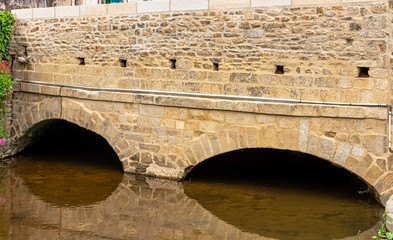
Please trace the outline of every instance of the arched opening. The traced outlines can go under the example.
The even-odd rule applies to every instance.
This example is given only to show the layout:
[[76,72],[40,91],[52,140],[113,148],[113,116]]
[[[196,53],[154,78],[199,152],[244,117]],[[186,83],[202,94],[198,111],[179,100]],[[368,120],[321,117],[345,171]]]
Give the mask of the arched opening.
[[382,208],[376,201],[373,195],[374,189],[370,188],[362,179],[342,168],[338,167],[327,161],[307,154],[291,151],[272,149],[243,149],[219,155],[206,160],[194,167],[187,175],[184,183],[185,193],[190,197],[196,200],[205,208],[218,217],[244,231],[255,233],[267,237],[281,239],[340,239],[351,236],[355,236],[372,228],[378,223],[383,212]]
[[92,161],[96,164],[107,164],[108,167],[122,170],[122,165],[116,153],[105,139],[96,133],[81,127],[73,123],[64,120],[56,119],[41,121],[35,125],[25,133],[21,140],[19,148],[22,149],[22,154],[33,155],[49,155],[53,154],[60,158],[65,157],[71,157],[70,160],[75,159],[77,155],[78,160],[88,161]]
[[123,169],[120,161],[117,155],[107,141],[97,134],[65,120],[53,119],[40,122],[27,131],[25,135],[21,138],[21,143],[19,146],[22,150],[19,155],[13,159],[15,171],[24,181],[25,185],[31,190],[33,194],[45,201],[54,204],[62,206],[73,206],[86,205],[105,200],[117,188],[123,177]]

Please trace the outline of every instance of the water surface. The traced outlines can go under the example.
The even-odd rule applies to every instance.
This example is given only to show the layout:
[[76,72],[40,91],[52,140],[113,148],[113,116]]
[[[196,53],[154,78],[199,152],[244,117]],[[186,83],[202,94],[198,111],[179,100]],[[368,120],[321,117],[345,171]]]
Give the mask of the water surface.
[[359,239],[369,239],[375,232],[383,209],[373,201],[366,200],[352,195],[339,194],[327,189],[320,191],[306,187],[295,188],[286,184],[262,184],[250,181],[237,181],[234,177],[229,181],[193,180],[182,183],[166,180],[136,177],[122,173],[119,169],[108,164],[92,161],[85,163],[79,158],[59,158],[36,156],[34,157],[20,157],[10,160],[10,164],[0,170],[0,239],[162,239],[327,239]]

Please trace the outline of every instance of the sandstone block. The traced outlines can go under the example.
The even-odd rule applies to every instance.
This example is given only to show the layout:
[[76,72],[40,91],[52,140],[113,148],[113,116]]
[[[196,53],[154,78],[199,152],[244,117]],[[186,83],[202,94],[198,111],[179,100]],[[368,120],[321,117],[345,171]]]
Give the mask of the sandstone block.
[[251,7],[255,7],[272,6],[290,5],[291,5],[291,0],[251,0]]
[[382,176],[384,172],[379,166],[375,165],[373,165],[365,174],[364,179],[368,182],[372,184],[374,184],[376,180]]
[[105,4],[103,5],[81,5],[80,8],[80,15],[81,17],[88,16],[103,16],[107,15],[107,5]]
[[107,14],[110,15],[131,15],[136,13],[137,12],[137,8],[136,3],[121,3],[117,4],[108,4],[107,7]]
[[80,16],[80,7],[78,6],[65,6],[63,7],[55,7],[55,17],[76,17]]
[[149,12],[153,13],[158,12],[169,11],[170,7],[170,5],[169,0],[160,0],[158,1],[138,1],[137,4],[137,12],[140,13],[145,13]]
[[250,1],[248,0],[210,0],[209,5],[209,9],[222,9],[239,8],[245,8],[250,7]]
[[381,154],[386,153],[387,149],[387,141],[386,136],[374,135],[367,135],[369,136],[364,136],[363,140],[363,144],[364,148],[371,152],[375,154]]
[[33,18],[33,10],[31,9],[19,9],[17,10],[12,10],[11,12],[16,15],[16,19],[26,19]]
[[33,18],[51,18],[55,17],[55,8],[33,8],[33,14],[32,12]]
[[191,0],[172,0],[171,3],[171,11],[176,11],[193,10],[197,10],[208,9],[208,0],[197,0],[199,1]]
[[322,4],[326,4],[341,3],[341,0],[292,0],[292,5],[311,5]]
[[352,147],[350,144],[344,143],[339,143],[336,150],[333,161],[338,164],[342,166],[345,166],[345,164],[348,158],[350,153],[351,153]]
[[309,125],[309,121],[307,120],[301,120],[300,123],[299,133],[299,137],[298,144],[299,144],[298,148],[300,151],[305,152],[307,148],[308,137]]
[[319,156],[325,159],[330,160],[332,159],[335,152],[335,148],[336,148],[334,140],[333,140],[329,138],[321,138],[319,148]]

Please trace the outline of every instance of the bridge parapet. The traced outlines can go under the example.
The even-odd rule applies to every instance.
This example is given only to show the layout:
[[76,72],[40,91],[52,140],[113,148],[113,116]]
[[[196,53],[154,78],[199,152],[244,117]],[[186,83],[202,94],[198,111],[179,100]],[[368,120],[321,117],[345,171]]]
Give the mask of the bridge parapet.
[[320,6],[336,4],[349,4],[369,2],[388,2],[385,0],[378,0],[374,1],[366,0],[321,0],[317,1],[313,0],[200,0],[196,1],[192,0],[155,0],[151,1],[128,1],[127,3],[113,4],[98,4],[74,6],[67,6],[44,8],[20,9],[11,11],[20,19],[27,18],[42,18],[65,17],[80,17],[103,16],[126,15],[130,15],[150,13],[172,12],[183,11],[208,10],[245,9],[250,8],[273,7],[287,7],[310,6]]

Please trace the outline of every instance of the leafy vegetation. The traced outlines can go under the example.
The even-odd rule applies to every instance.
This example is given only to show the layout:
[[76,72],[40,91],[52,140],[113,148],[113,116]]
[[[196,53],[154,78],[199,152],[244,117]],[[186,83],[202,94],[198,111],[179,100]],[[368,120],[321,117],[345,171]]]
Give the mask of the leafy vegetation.
[[11,36],[13,29],[14,17],[10,12],[4,11],[0,11],[0,57],[1,55],[3,61],[9,61],[10,59],[10,46]]
[[14,16],[10,12],[2,11],[0,13],[0,123],[1,121],[0,130],[0,145],[4,144],[6,141],[6,105],[9,95],[12,91],[12,87],[14,82],[10,73],[10,65],[9,61],[10,57],[10,45],[12,30],[13,30]]
[[389,232],[386,226],[386,224],[390,224],[393,225],[393,221],[386,221],[386,217],[387,213],[386,212],[383,216],[383,220],[387,222],[383,224],[382,225],[380,229],[378,229],[378,234],[377,236],[373,236],[374,239],[381,240],[393,240],[393,233]]

